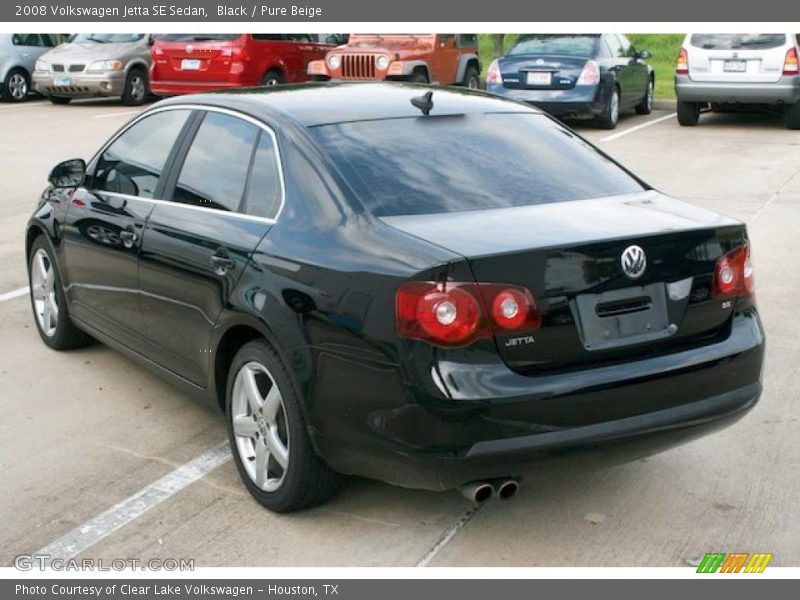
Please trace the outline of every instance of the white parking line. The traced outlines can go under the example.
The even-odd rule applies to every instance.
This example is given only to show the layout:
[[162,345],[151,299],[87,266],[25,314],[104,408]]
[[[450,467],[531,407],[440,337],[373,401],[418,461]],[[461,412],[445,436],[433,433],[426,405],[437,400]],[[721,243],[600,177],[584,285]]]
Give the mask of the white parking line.
[[445,531],[430,551],[417,562],[416,567],[426,567],[436,556],[455,536],[460,530],[464,528],[469,521],[483,505],[479,505],[471,508],[461,515],[458,520]]
[[1,302],[27,295],[29,292],[29,287],[27,286],[12,291],[0,294],[0,302]]
[[38,555],[46,555],[51,559],[69,559],[89,548],[196,481],[232,458],[228,442],[224,442],[188,462],[97,516],[82,524],[60,538],[37,551]]
[[133,111],[125,111],[110,113],[106,113],[98,115],[94,115],[93,118],[98,119],[110,118],[118,116],[126,116],[130,115],[139,114],[142,110],[137,110]]
[[630,128],[620,132],[604,137],[599,140],[601,142],[606,142],[615,140],[627,135],[641,130],[661,122],[675,117],[677,113],[672,113]]

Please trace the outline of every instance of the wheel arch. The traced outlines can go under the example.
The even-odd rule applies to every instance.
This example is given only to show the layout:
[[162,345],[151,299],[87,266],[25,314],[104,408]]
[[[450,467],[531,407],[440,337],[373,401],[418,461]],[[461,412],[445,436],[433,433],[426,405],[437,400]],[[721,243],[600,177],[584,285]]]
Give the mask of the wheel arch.
[[463,80],[467,69],[471,66],[475,66],[480,77],[480,61],[478,55],[473,53],[465,53],[460,56],[458,62],[456,75],[454,81],[456,83],[461,83]]

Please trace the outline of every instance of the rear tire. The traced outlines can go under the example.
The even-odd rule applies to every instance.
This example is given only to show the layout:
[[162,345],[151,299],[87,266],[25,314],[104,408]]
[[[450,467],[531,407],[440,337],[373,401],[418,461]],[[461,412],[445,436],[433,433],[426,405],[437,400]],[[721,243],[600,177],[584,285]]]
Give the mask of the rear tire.
[[677,115],[678,121],[681,126],[695,126],[698,124],[700,113],[700,102],[688,102],[678,101],[677,106]]
[[67,97],[51,96],[47,96],[48,100],[52,103],[58,105],[65,105],[71,103],[71,98]]
[[796,104],[788,106],[786,110],[786,123],[788,128],[794,130],[800,129],[800,103],[796,103]]
[[226,410],[229,439],[236,466],[245,485],[252,496],[265,507],[275,512],[291,512],[317,505],[329,499],[338,489],[339,477],[314,451],[299,398],[286,367],[271,345],[261,338],[245,344],[237,353],[230,368],[226,390]]
[[651,76],[649,80],[645,96],[639,104],[634,108],[637,115],[651,115],[654,95],[654,80]]
[[270,86],[279,85],[284,83],[284,79],[283,75],[279,70],[275,69],[270,69],[263,77],[261,83],[262,86]]
[[123,104],[129,106],[138,106],[144,104],[148,98],[149,90],[148,76],[144,69],[138,68],[132,68],[127,74],[121,99]]
[[15,68],[9,71],[4,81],[0,83],[0,97],[3,101],[12,102],[22,102],[26,100],[30,91],[30,78],[27,72],[20,68]]
[[619,118],[620,93],[618,87],[614,85],[603,112],[598,118],[598,123],[601,128],[611,130],[616,128]]
[[66,300],[51,250],[44,236],[40,235],[33,242],[28,259],[30,296],[35,324],[42,340],[49,347],[59,351],[83,347],[92,343],[92,338],[73,324],[69,316]]
[[480,77],[478,69],[473,65],[469,65],[466,69],[463,80],[461,85],[469,89],[480,89]]

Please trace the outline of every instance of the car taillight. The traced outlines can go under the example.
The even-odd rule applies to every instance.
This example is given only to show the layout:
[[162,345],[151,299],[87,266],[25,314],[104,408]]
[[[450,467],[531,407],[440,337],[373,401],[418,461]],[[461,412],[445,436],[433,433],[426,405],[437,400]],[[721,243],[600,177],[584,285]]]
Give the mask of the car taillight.
[[689,74],[688,57],[688,53],[685,48],[681,48],[678,55],[677,59],[676,72],[678,74]]
[[439,346],[464,346],[480,338],[517,331],[526,331],[538,329],[541,323],[541,317],[533,294],[523,286],[490,283],[432,282],[406,282],[399,286],[396,296],[396,323],[398,335],[403,338],[423,340]]
[[800,72],[798,62],[798,52],[796,48],[790,48],[786,54],[785,60],[783,68],[783,75],[798,75]]
[[717,261],[715,269],[712,295],[714,298],[735,296],[748,297],[754,295],[754,283],[753,270],[750,258],[750,247],[748,242],[723,255]]
[[585,64],[579,76],[576,85],[597,85],[600,81],[600,71],[598,63],[593,60],[588,60]]
[[498,60],[494,60],[490,65],[487,72],[486,79],[486,84],[495,84],[502,85],[503,82]]

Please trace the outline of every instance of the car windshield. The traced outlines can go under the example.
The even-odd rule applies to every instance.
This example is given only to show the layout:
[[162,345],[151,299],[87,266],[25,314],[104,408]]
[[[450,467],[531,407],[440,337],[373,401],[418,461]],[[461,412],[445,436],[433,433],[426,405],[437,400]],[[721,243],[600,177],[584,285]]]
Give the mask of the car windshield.
[[593,52],[598,35],[562,35],[556,34],[536,35],[527,35],[520,38],[508,52],[508,56],[532,54],[577,56],[590,56]]
[[73,43],[97,43],[101,44],[110,43],[127,43],[139,41],[144,37],[144,34],[79,34],[73,39]]
[[495,113],[362,121],[312,127],[311,132],[332,159],[366,207],[376,216],[440,213],[538,204],[640,192],[645,188],[634,178],[567,129],[543,115],[528,113]]
[[172,42],[190,42],[213,41],[231,41],[239,38],[242,34],[225,34],[203,33],[188,33],[184,34],[168,34],[158,35],[156,39]]
[[705,49],[767,49],[781,47],[786,43],[786,34],[693,34],[690,41],[693,46]]

